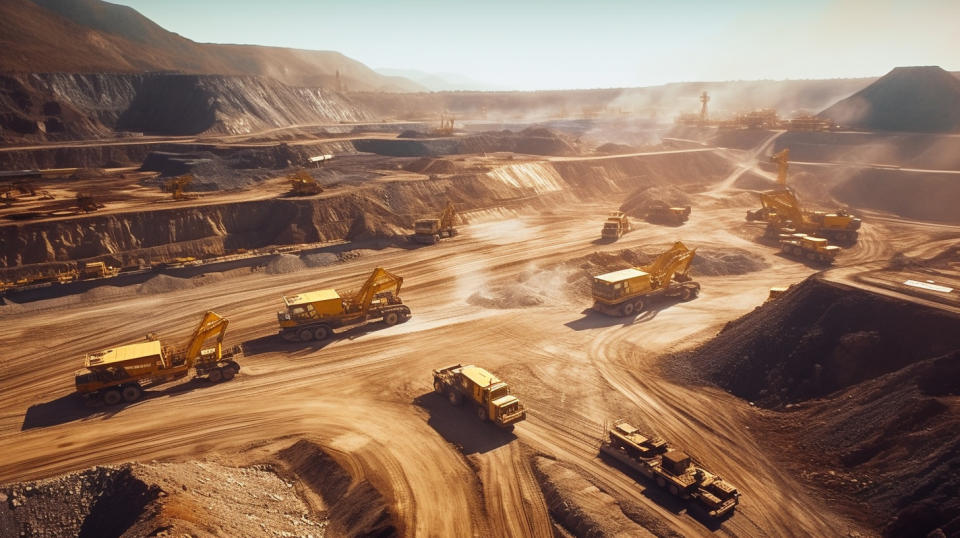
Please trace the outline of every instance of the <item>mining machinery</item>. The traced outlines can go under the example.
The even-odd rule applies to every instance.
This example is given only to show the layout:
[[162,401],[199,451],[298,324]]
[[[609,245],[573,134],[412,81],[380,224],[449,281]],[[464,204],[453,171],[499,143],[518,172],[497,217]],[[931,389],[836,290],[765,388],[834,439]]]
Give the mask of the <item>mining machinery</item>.
[[458,233],[454,226],[456,219],[456,210],[453,202],[448,202],[437,218],[428,218],[416,220],[414,224],[414,234],[411,239],[416,242],[426,244],[435,244],[443,237],[452,237]]
[[690,501],[711,518],[721,518],[731,513],[739,503],[740,494],[734,486],[697,464],[684,452],[670,448],[662,438],[641,433],[637,428],[619,419],[607,431],[607,438],[601,442],[600,453],[618,461],[676,497]]
[[341,293],[334,289],[326,289],[282,297],[285,309],[277,314],[281,337],[287,340],[305,342],[313,340],[322,341],[332,337],[335,329],[361,325],[371,321],[382,320],[385,325],[391,326],[410,317],[411,313],[409,307],[403,304],[399,294],[404,278],[395,275],[382,268],[376,268],[358,291]]
[[[214,382],[231,380],[241,369],[236,360],[242,353],[240,345],[224,352],[222,343],[229,320],[212,311],[207,311],[185,346],[177,348],[163,344],[151,334],[144,342],[124,345],[85,355],[82,369],[75,374],[76,392],[88,400],[100,400],[109,406],[141,399],[144,387],[151,386],[187,376],[191,370],[198,376]],[[216,339],[215,347],[204,350],[203,346],[211,337]]]
[[699,294],[700,284],[692,280],[688,272],[695,255],[695,249],[689,249],[678,240],[671,248],[661,254],[650,264],[643,266],[611,272],[594,277],[592,292],[594,301],[593,309],[607,315],[616,316],[630,316],[643,310],[651,299],[661,296],[676,297],[683,301],[691,300]]
[[759,194],[762,208],[748,211],[746,217],[748,221],[763,221],[767,223],[767,233],[769,237],[777,238],[781,235],[799,233],[847,242],[856,242],[861,224],[861,220],[842,209],[832,212],[813,211],[804,209],[793,191],[786,183],[790,151],[786,148],[771,157],[771,161],[777,163],[778,167],[777,181],[779,188]]
[[523,406],[515,396],[511,395],[507,384],[486,370],[478,366],[457,364],[432,371],[435,392],[444,395],[452,405],[459,406],[466,402],[473,408],[481,422],[489,421],[500,427],[510,430],[514,429],[514,424],[525,419],[526,413]]

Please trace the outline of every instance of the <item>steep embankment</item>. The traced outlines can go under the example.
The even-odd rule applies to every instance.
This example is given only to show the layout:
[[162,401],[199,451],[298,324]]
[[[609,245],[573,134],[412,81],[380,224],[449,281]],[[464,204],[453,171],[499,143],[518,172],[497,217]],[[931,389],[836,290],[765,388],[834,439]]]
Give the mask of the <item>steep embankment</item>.
[[105,136],[114,131],[175,135],[204,133],[237,134],[295,124],[362,120],[369,117],[365,112],[342,95],[330,90],[292,87],[263,77],[236,76],[157,74],[79,74],[47,73],[28,75],[0,75],[0,119],[6,138],[69,139]]
[[762,419],[771,450],[780,453],[803,477],[836,495],[866,505],[891,536],[923,536],[939,526],[949,535],[960,532],[960,398],[960,333],[960,317],[954,314],[840,285],[813,277],[782,297],[727,325],[717,337],[682,358],[688,372],[699,372],[705,379],[759,405],[780,410]]
[[569,203],[634,190],[638,185],[670,183],[694,177],[724,177],[729,167],[727,161],[711,151],[685,154],[640,156],[578,161],[517,163],[496,168],[486,173],[460,175],[417,181],[383,182],[318,198],[297,199],[283,198],[247,202],[102,215],[50,222],[11,224],[0,227],[0,239],[6,247],[0,254],[0,267],[17,268],[27,265],[61,263],[84,258],[107,257],[116,264],[133,265],[138,259],[160,261],[175,257],[219,255],[231,249],[349,239],[392,237],[405,232],[417,216],[431,213],[450,199],[463,212],[475,209],[503,207],[544,207],[561,202]]

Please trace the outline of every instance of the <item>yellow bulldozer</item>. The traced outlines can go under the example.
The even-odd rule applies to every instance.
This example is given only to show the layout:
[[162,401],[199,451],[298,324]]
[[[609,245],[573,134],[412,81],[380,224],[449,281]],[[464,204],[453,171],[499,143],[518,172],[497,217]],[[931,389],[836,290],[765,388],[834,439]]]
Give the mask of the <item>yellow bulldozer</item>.
[[437,218],[428,218],[416,220],[414,224],[414,235],[410,237],[413,241],[424,244],[435,244],[443,237],[452,237],[458,233],[454,226],[456,219],[456,210],[453,202],[448,202]]
[[778,164],[778,189],[760,193],[761,208],[747,212],[747,221],[762,221],[767,223],[767,237],[777,238],[783,234],[801,233],[818,236],[842,242],[856,242],[858,235],[858,231],[862,223],[860,219],[841,209],[831,212],[812,211],[803,208],[794,192],[786,186],[786,182],[789,159],[789,149],[784,149],[770,158]]
[[[165,345],[150,335],[146,341],[117,347],[86,355],[82,369],[75,374],[76,392],[89,401],[99,400],[108,405],[137,401],[143,396],[143,388],[184,377],[193,369],[196,377],[203,377],[212,382],[231,380],[239,372],[240,367],[236,360],[242,353],[240,345],[224,352],[221,344],[229,321],[212,311],[207,311],[185,346],[178,348]],[[211,337],[216,339],[216,346],[205,350],[203,346]]]
[[376,268],[358,291],[342,294],[332,288],[282,297],[285,309],[277,314],[281,337],[287,340],[305,342],[313,340],[323,341],[332,336],[335,329],[362,325],[372,320],[382,320],[385,325],[391,326],[410,317],[411,313],[409,307],[403,304],[399,294],[404,279],[381,268]]
[[594,277],[592,292],[594,303],[592,308],[596,311],[612,316],[631,316],[645,309],[650,301],[658,297],[676,297],[683,301],[691,300],[699,294],[700,284],[692,280],[688,272],[695,255],[695,249],[691,250],[678,240],[670,249],[664,252],[648,265],[611,272]]
[[289,193],[292,196],[309,196],[322,193],[324,189],[317,182],[306,170],[299,170],[288,177],[291,187]]

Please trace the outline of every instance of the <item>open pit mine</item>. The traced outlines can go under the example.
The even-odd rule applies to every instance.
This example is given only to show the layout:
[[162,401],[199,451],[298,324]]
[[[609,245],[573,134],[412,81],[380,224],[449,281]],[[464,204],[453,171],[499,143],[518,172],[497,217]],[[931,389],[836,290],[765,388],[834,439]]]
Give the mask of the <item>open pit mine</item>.
[[[712,83],[604,90],[430,92],[404,77],[384,76],[338,53],[195,42],[169,32],[130,8],[97,1],[11,0],[0,4],[1,26],[11,42],[0,69],[0,536],[905,536],[960,537],[960,77],[939,67],[898,67],[880,78]],[[623,108],[624,101],[686,107],[676,118]]]

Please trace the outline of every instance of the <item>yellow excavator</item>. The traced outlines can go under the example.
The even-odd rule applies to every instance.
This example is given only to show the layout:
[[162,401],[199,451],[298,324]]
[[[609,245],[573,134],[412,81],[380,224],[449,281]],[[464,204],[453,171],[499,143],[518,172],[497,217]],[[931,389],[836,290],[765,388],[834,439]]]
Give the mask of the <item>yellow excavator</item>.
[[410,318],[411,312],[409,307],[403,304],[399,295],[403,278],[377,267],[358,291],[341,294],[336,289],[326,289],[283,297],[285,310],[277,313],[281,338],[292,341],[325,340],[334,334],[334,329],[361,325],[373,320],[382,320],[387,327]]
[[454,226],[456,218],[456,212],[454,204],[449,201],[441,212],[438,218],[433,218],[419,219],[415,221],[414,228],[415,232],[411,239],[417,242],[425,244],[435,244],[443,237],[452,237],[458,233]]
[[841,209],[834,212],[811,211],[803,208],[796,195],[786,184],[790,151],[786,148],[771,157],[771,161],[776,162],[778,166],[777,182],[780,188],[759,194],[762,208],[747,211],[747,221],[763,221],[767,223],[767,236],[774,237],[799,233],[818,236],[838,241],[855,242],[862,220]]
[[695,249],[689,249],[681,242],[677,240],[671,248],[661,254],[650,264],[643,266],[611,272],[594,277],[592,293],[594,301],[593,309],[604,314],[612,316],[631,316],[645,309],[651,300],[658,297],[676,297],[683,301],[688,301],[699,295],[700,284],[692,280],[688,273],[695,254]]
[[[75,373],[76,392],[89,401],[99,400],[108,405],[114,405],[124,402],[133,402],[141,398],[144,387],[162,383],[186,376],[194,368],[195,377],[203,377],[212,382],[231,380],[241,369],[236,360],[243,352],[239,345],[224,353],[222,343],[229,320],[212,311],[207,311],[185,346],[178,348],[164,345],[151,334],[145,342],[125,345],[85,355],[83,369]],[[205,350],[203,346],[211,337],[216,339],[216,346]]]
[[195,196],[186,194],[186,189],[190,187],[194,179],[191,174],[186,174],[169,179],[164,185],[164,189],[172,194],[172,199],[176,201],[195,198]]

